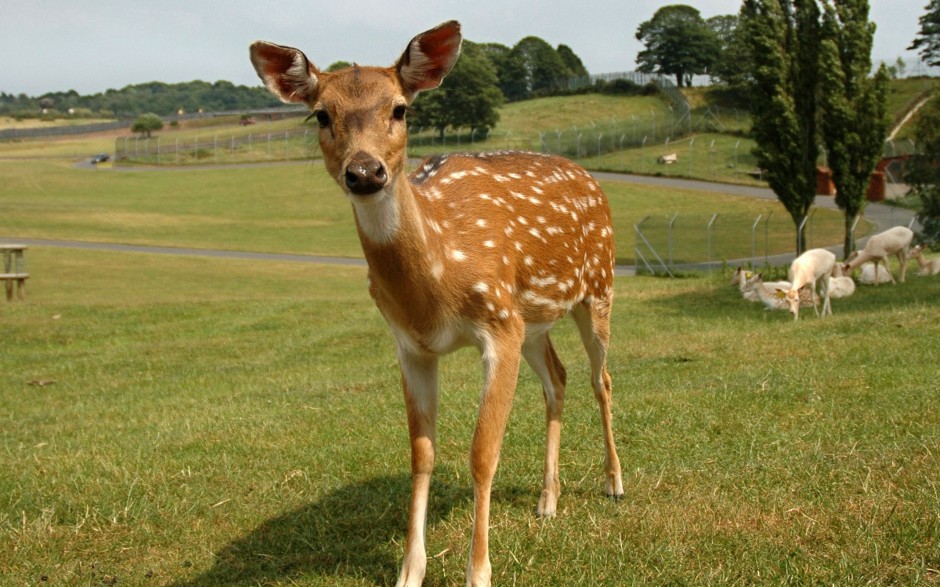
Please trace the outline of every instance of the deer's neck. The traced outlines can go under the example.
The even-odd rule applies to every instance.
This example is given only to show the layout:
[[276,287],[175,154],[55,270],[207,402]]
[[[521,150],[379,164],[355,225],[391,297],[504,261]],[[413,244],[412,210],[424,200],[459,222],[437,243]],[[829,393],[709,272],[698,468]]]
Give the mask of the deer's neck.
[[364,203],[354,202],[354,211],[360,239],[369,268],[370,292],[377,303],[384,312],[394,314],[410,307],[441,308],[442,295],[440,279],[444,262],[441,236],[427,229],[428,220],[406,175],[402,172],[388,187],[389,192],[377,201]]

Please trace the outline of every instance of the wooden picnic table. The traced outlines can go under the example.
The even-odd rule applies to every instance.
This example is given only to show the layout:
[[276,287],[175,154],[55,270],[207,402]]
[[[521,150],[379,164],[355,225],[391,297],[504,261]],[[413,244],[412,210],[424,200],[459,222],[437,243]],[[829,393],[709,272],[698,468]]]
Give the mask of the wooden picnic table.
[[25,252],[28,246],[19,244],[0,244],[0,254],[2,254],[2,273],[0,273],[0,281],[4,282],[6,293],[6,299],[9,301],[13,300],[14,286],[16,286],[17,296],[19,300],[25,300],[25,281],[30,275],[26,272],[25,259]]

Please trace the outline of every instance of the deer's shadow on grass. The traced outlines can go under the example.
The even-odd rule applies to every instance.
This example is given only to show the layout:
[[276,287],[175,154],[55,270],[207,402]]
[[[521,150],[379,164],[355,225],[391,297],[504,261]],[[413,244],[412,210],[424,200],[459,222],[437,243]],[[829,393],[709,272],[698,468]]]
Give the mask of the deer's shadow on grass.
[[[211,569],[189,581],[172,583],[172,587],[207,587],[221,585],[253,585],[277,582],[304,575],[317,574],[327,577],[345,576],[362,578],[380,585],[394,584],[397,578],[406,528],[411,485],[410,474],[374,478],[344,486],[307,505],[266,521],[246,535],[231,542],[215,553],[215,563]],[[432,479],[428,518],[428,526],[448,517],[452,509],[473,499],[469,488],[456,489],[453,474],[439,468]]]

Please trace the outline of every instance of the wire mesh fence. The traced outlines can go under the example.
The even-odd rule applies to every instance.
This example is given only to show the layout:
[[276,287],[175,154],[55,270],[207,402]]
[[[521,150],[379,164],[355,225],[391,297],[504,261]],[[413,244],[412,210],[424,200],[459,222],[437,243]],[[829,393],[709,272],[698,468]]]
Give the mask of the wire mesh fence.
[[[675,214],[667,216],[649,216],[634,225],[635,249],[635,263],[638,272],[671,275],[679,272],[715,269],[724,264],[747,265],[751,267],[782,264],[793,258],[799,232],[805,235],[807,249],[837,245],[841,242],[844,228],[842,216],[832,211],[813,208],[802,227],[797,227],[788,215],[772,210],[755,215],[739,214]],[[857,236],[868,229],[867,225],[858,224],[855,229]]]
[[227,135],[197,136],[190,138],[167,139],[162,137],[147,138],[139,135],[115,139],[114,152],[116,160],[130,163],[152,165],[186,165],[195,163],[220,164],[308,159],[314,156],[318,148],[316,133],[307,128],[273,133],[252,133],[240,135]]

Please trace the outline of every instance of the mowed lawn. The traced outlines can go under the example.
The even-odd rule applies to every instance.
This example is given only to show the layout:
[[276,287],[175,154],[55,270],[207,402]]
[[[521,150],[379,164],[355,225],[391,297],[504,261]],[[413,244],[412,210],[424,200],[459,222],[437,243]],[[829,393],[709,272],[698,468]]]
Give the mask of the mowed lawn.
[[[0,472],[0,583],[14,585],[394,585],[402,550],[410,485],[408,441],[393,343],[367,295],[365,269],[31,247],[27,302],[0,304]],[[618,503],[603,496],[602,447],[597,410],[587,380],[587,366],[571,323],[560,323],[553,338],[570,375],[561,456],[562,492],[557,519],[536,519],[543,453],[544,409],[536,378],[524,366],[495,484],[490,538],[496,585],[765,584],[936,584],[940,577],[940,396],[935,363],[940,351],[940,280],[910,274],[904,285],[861,288],[854,297],[833,302],[834,316],[821,321],[805,311],[799,322],[742,300],[723,275],[672,280],[638,277],[617,280],[610,367],[615,389],[615,426],[627,493]],[[471,528],[472,496],[467,454],[481,382],[479,358],[468,349],[443,360],[438,457],[428,518],[428,586],[462,585]]]
[[[319,161],[299,164],[197,169],[175,169],[131,171],[77,169],[71,161],[0,160],[0,235],[12,237],[58,239],[166,246],[362,257],[349,204]],[[780,202],[685,189],[610,181],[602,183],[611,204],[619,264],[636,265],[634,225],[649,217],[656,226],[663,227],[680,211],[673,253],[676,259],[705,260],[707,224],[717,214],[712,260],[751,257],[753,232],[756,219],[770,220],[768,233],[763,223],[757,227],[757,255],[791,252],[795,230]],[[808,229],[811,247],[842,243],[843,218],[837,211],[818,208]],[[665,231],[652,231],[649,235],[666,256]],[[862,237],[871,227],[863,221],[857,234]]]

